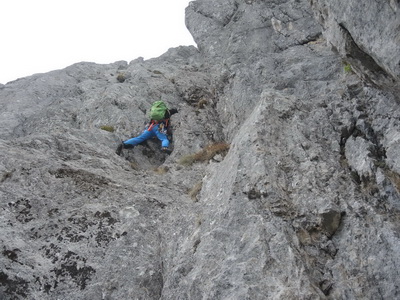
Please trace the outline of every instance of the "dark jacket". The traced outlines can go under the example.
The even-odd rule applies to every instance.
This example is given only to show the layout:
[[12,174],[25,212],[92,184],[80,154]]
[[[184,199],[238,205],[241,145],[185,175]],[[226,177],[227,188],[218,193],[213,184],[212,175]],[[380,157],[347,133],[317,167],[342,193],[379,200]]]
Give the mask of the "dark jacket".
[[164,116],[165,119],[169,119],[172,115],[178,113],[178,110],[176,108],[172,108],[172,109],[167,110],[165,114],[165,118]]

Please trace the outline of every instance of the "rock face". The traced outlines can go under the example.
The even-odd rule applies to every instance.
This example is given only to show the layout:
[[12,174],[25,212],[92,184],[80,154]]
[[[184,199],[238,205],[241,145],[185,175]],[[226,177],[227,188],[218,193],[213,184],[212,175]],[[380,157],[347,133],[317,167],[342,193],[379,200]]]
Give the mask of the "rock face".
[[[399,37],[400,7],[397,1],[350,1],[300,0],[270,1],[198,0],[190,3],[186,11],[186,23],[198,46],[173,48],[159,58],[103,65],[78,63],[63,70],[31,76],[0,86],[0,156],[1,242],[0,299],[397,299],[400,292],[398,270],[400,258],[400,176]],[[161,98],[180,111],[171,118],[174,130],[172,155],[160,153],[160,144],[153,140],[117,156],[114,151],[119,142],[141,132],[151,103]],[[203,149],[229,144],[229,150],[189,165],[182,163]]]

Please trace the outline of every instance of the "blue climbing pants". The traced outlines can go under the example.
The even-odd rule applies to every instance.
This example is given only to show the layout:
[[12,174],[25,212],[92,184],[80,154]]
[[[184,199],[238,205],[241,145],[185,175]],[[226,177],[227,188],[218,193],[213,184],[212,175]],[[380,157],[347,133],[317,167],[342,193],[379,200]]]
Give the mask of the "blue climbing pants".
[[135,146],[143,142],[148,139],[152,138],[156,136],[162,143],[162,147],[168,147],[170,143],[166,134],[159,131],[159,125],[161,124],[155,124],[150,130],[149,132],[148,127],[143,131],[143,133],[136,137],[135,137],[123,142],[123,144],[128,145]]

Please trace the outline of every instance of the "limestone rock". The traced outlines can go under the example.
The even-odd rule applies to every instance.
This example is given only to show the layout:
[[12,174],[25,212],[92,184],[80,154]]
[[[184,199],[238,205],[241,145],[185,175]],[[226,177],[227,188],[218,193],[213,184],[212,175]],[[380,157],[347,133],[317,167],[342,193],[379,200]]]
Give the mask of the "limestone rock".
[[[0,86],[0,249],[0,299],[347,299],[395,299],[399,293],[398,262],[400,258],[399,194],[400,186],[398,72],[399,43],[395,32],[399,10],[396,1],[333,2],[324,0],[246,1],[191,1],[186,11],[186,23],[198,47],[176,47],[155,59],[123,61],[102,65],[82,62],[64,69],[25,78]],[[115,150],[120,141],[142,132],[152,101],[161,99],[180,111],[172,117],[173,138],[171,155],[162,154],[158,140],[152,140],[116,156]],[[229,144],[229,151],[216,152],[205,159],[200,150],[220,144]],[[384,15],[376,19],[370,20],[378,11]],[[344,68],[350,62],[353,71]]]
[[[353,69],[363,78],[373,84],[384,85],[385,89],[392,89],[397,95],[399,91],[400,67],[400,54],[398,34],[399,30],[400,22],[399,12],[400,6],[398,1],[370,1],[361,3],[357,1],[349,1],[344,5],[339,1],[312,0],[311,3],[318,19],[322,24],[324,28],[324,34],[328,41],[332,46],[345,60],[351,64]],[[379,24],[377,29],[375,24]]]

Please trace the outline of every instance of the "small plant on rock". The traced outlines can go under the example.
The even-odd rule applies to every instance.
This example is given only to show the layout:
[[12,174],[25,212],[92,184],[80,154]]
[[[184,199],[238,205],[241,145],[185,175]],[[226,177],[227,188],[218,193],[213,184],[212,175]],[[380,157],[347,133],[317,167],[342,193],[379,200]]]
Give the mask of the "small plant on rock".
[[199,109],[203,109],[208,103],[208,101],[206,99],[202,98],[197,104],[197,108]]
[[106,125],[102,126],[101,125],[100,129],[110,132],[114,132],[115,130],[116,129],[112,126]]
[[351,66],[350,63],[346,63],[348,62],[344,63],[344,72],[347,73],[352,73],[353,71]]
[[191,198],[194,202],[196,202],[198,201],[197,196],[200,192],[202,188],[202,181],[200,181],[191,188],[188,193]]
[[140,168],[138,164],[136,162],[132,161],[130,163],[131,168],[137,171],[141,169]]
[[166,166],[162,166],[158,167],[153,170],[156,174],[161,175],[162,175],[166,174],[169,170],[170,169]]
[[205,148],[194,154],[187,155],[182,157],[181,158],[178,162],[182,165],[189,166],[197,162],[204,162],[208,161],[214,157],[215,155],[220,154],[224,156],[226,155],[229,149],[230,145],[226,143],[220,142],[222,143],[217,143],[211,144],[205,147]]
[[126,80],[126,76],[122,73],[120,73],[116,76],[118,77],[116,78],[118,82],[122,83]]

